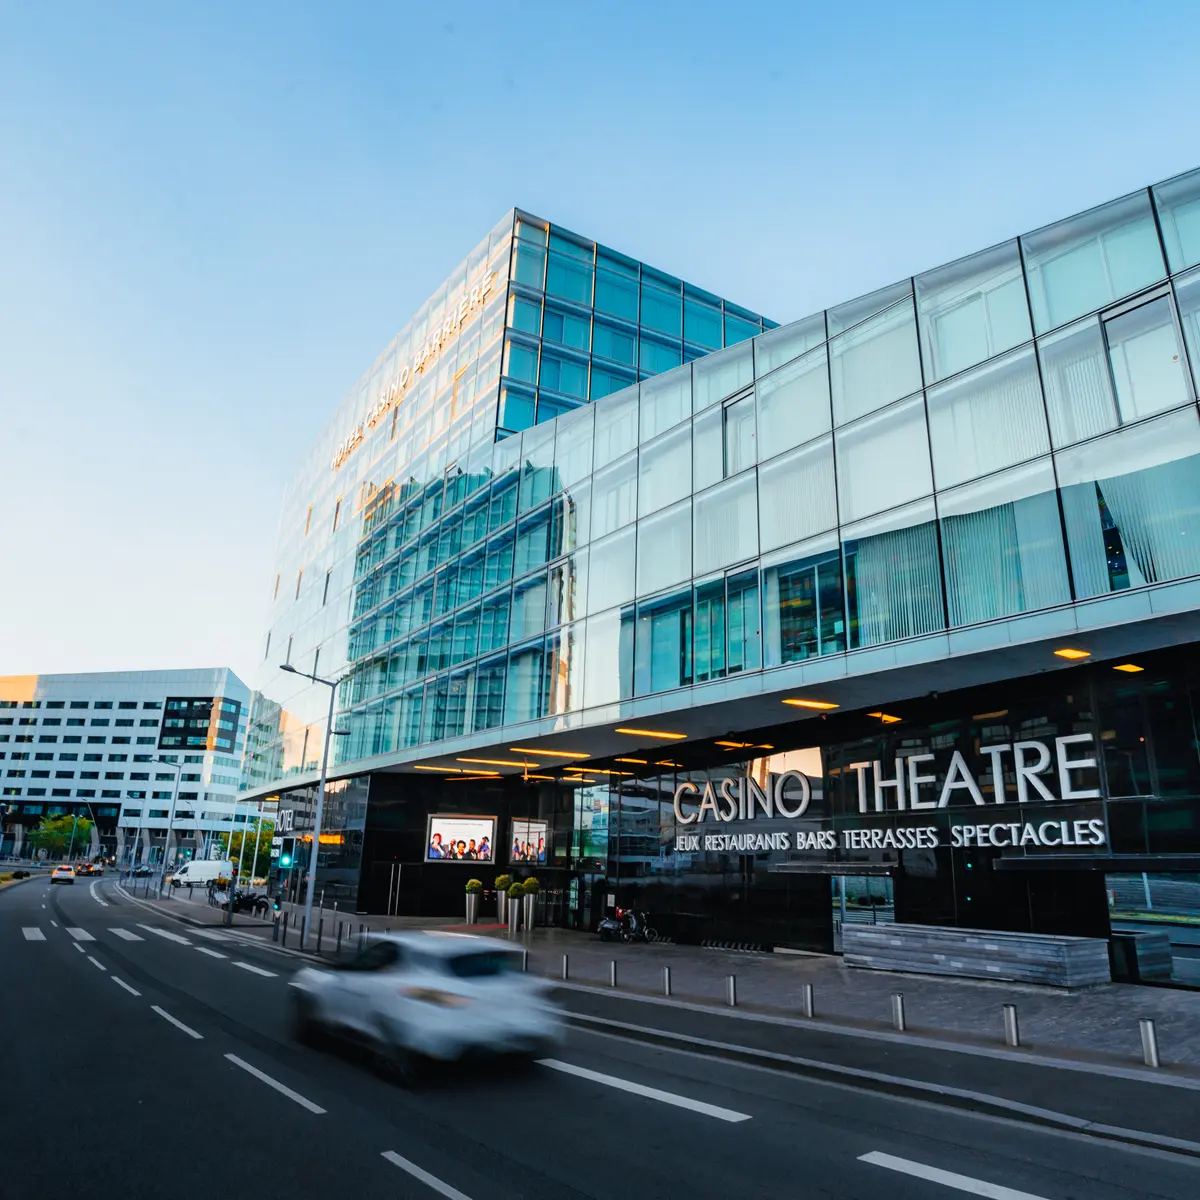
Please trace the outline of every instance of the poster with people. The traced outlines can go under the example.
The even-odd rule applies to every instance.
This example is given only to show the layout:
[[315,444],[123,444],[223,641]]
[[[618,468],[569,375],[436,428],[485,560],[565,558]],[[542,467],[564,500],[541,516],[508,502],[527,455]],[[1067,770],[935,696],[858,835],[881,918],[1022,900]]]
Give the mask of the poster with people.
[[495,862],[495,835],[496,819],[491,817],[444,816],[434,815],[429,818],[426,858],[427,862],[443,861],[474,862],[490,864]]
[[513,820],[509,862],[515,864],[546,864],[546,848],[547,822],[540,820]]

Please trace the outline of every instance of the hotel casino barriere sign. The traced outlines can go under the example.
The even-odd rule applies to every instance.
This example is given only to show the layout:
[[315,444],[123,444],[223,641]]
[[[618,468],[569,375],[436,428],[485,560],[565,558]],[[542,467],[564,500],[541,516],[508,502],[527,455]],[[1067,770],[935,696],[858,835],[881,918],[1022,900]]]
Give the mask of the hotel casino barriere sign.
[[[848,774],[854,776],[857,804],[846,816],[885,817],[850,829],[815,828],[828,820],[808,818],[804,828],[779,830],[779,822],[805,820],[814,794],[811,780],[798,770],[768,775],[764,784],[749,776],[678,785],[673,796],[676,853],[709,852],[928,850],[947,845],[957,848],[1037,849],[1094,848],[1107,844],[1105,822],[1100,818],[1066,819],[1033,813],[1031,806],[1049,803],[1097,801],[1099,788],[1083,786],[1079,773],[1097,768],[1092,733],[1056,737],[1052,746],[1036,739],[982,747],[974,772],[957,748],[942,765],[933,753],[897,757],[888,765],[878,761],[849,764]],[[991,798],[986,798],[978,780],[990,774]],[[751,822],[771,820],[771,831],[755,831]],[[933,821],[935,814],[954,809],[952,821]],[[995,811],[1014,802],[1019,807],[1011,816]],[[1005,770],[1010,769],[1015,786],[1006,787]],[[980,820],[963,820],[963,809]],[[720,827],[737,822],[735,831]]]
[[364,440],[368,431],[374,428],[385,415],[397,405],[419,374],[438,357],[444,347],[456,336],[467,319],[484,306],[497,278],[497,272],[491,271],[464,295],[455,309],[432,331],[410,364],[405,365],[394,377],[364,417],[338,445],[332,457],[332,470],[337,471]]

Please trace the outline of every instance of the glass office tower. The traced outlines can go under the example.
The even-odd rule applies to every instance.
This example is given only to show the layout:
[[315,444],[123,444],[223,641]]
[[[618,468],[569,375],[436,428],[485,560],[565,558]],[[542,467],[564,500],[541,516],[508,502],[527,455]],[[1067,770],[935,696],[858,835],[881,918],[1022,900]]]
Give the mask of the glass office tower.
[[[1155,870],[1144,816],[1140,846],[1114,838],[1117,766],[1099,751],[1072,759],[1073,738],[1121,742],[1096,690],[1114,668],[1145,723],[1151,684],[1169,691],[1183,759],[1170,768],[1177,871],[1200,853],[1193,663],[1200,605],[1200,172],[1169,181],[776,329],[730,305],[515,213],[365,379],[287,495],[272,618],[245,782],[254,793],[311,783],[320,755],[324,699],[275,672],[278,661],[340,678],[336,775],[370,780],[368,812],[390,813],[389,853],[420,862],[425,816],[441,808],[544,822],[563,898],[555,919],[583,921],[593,883],[676,880],[655,903],[719,920],[732,894],[764,898],[738,929],[787,927],[792,943],[823,945],[829,875],[905,873],[897,848],[828,837],[746,848],[681,850],[676,837],[695,812],[671,800],[682,784],[800,772],[828,836],[850,821],[926,808],[920,788],[953,780],[938,811],[1020,799],[1097,804],[1106,837],[1083,866]],[[1043,855],[1046,924],[1101,925],[1091,899]],[[944,899],[957,869],[946,827],[947,855],[923,863],[932,887],[923,911],[960,924],[969,918]],[[1015,720],[991,779],[955,740],[988,754],[990,733],[958,721],[990,716]],[[1076,671],[1059,696],[1016,719],[1017,697],[1045,696],[1048,670]],[[887,777],[880,765],[929,755],[941,776]],[[880,789],[859,803],[841,784],[867,762]],[[1171,789],[1150,771],[1137,784],[1144,814]],[[1050,770],[1056,753],[1066,782],[1052,795],[1028,782]],[[781,927],[769,907],[796,903],[809,915]]]

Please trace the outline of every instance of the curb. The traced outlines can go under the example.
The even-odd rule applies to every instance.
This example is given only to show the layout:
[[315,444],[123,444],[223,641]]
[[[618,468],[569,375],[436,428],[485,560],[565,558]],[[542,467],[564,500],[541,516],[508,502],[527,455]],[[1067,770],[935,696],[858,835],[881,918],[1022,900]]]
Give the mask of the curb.
[[0,892],[17,885],[34,881],[43,878],[47,878],[47,876],[39,874],[40,875],[31,875],[21,879],[16,879],[0,882]]
[[935,1085],[891,1075],[762,1050],[585,1015],[567,1012],[564,1017],[569,1025],[595,1033],[751,1066],[800,1076],[822,1082],[960,1109],[985,1115],[1162,1151],[1167,1151],[1200,1159],[1200,1143],[1091,1121],[1055,1111],[969,1090]]

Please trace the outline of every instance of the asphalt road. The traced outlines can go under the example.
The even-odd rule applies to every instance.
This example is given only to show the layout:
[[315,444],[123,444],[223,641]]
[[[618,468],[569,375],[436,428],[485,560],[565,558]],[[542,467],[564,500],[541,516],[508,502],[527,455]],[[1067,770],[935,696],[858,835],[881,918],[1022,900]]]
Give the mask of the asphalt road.
[[109,879],[54,889],[41,879],[0,891],[0,1198],[71,1196],[134,1198],[237,1194],[254,1198],[359,1197],[575,1198],[849,1198],[911,1200],[973,1194],[1000,1200],[1105,1200],[1200,1196],[1200,1162],[916,1103],[593,1033],[575,1032],[555,1067],[442,1074],[412,1093],[376,1078],[355,1057],[297,1046],[288,1036],[287,982],[295,963],[267,949],[183,926],[121,899]]

